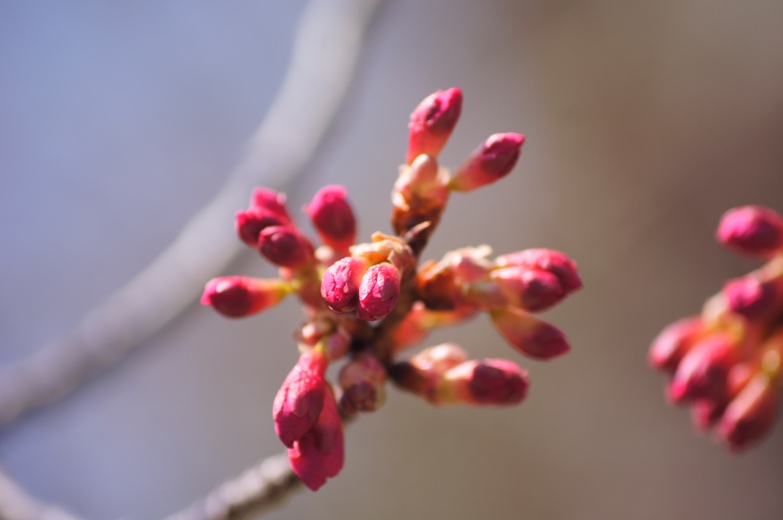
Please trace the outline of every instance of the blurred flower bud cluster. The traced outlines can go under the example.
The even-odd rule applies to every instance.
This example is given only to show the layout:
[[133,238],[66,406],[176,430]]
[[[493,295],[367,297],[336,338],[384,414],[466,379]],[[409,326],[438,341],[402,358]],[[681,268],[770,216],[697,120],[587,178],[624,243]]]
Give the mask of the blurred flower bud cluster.
[[[208,281],[201,302],[232,318],[254,315],[276,304],[291,293],[299,296],[306,319],[296,334],[300,357],[274,400],[273,413],[277,435],[287,448],[292,469],[309,488],[315,491],[342,469],[344,453],[342,419],[380,408],[384,404],[387,380],[435,404],[512,405],[524,400],[529,385],[526,371],[506,359],[471,359],[464,349],[451,343],[426,348],[408,359],[400,359],[400,353],[424,340],[432,330],[464,321],[485,312],[503,337],[518,351],[536,359],[550,359],[569,351],[563,332],[533,314],[551,307],[582,286],[575,263],[561,252],[545,249],[529,249],[492,258],[489,246],[468,247],[448,252],[441,260],[419,263],[420,254],[436,229],[452,192],[464,193],[492,183],[510,173],[519,158],[525,136],[514,133],[494,134],[484,141],[452,173],[437,162],[460,116],[463,93],[454,88],[429,95],[411,114],[406,164],[402,165],[392,191],[392,235],[375,232],[367,242],[356,243],[357,222],[343,186],[326,186],[304,208],[322,244],[316,247],[291,218],[283,194],[259,187],[252,196],[249,208],[238,212],[235,220],[238,237],[279,269],[278,279],[225,276]],[[325,378],[328,366],[343,360],[335,385]]]
[[770,432],[779,414],[783,384],[781,361],[783,354],[783,218],[773,210],[756,205],[731,209],[723,216],[717,231],[717,240],[724,246],[741,254],[766,261],[760,268],[744,276],[728,281],[720,292],[707,300],[700,315],[680,320],[665,328],[654,341],[649,353],[649,360],[654,367],[669,374],[668,395],[673,403],[690,405],[694,428],[700,432],[710,431],[733,451],[741,451],[757,443]]

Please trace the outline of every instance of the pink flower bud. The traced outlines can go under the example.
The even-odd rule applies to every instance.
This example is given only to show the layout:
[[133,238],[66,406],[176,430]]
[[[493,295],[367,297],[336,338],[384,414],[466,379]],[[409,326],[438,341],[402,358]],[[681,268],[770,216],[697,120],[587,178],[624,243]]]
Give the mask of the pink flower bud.
[[367,264],[364,260],[351,257],[345,257],[332,264],[324,273],[321,286],[321,295],[330,307],[337,312],[352,312],[358,304],[359,290],[362,278],[367,270]]
[[538,312],[550,308],[565,298],[566,292],[560,279],[554,274],[545,270],[531,269],[518,266],[511,266],[491,271],[491,279],[505,296],[510,305],[532,312]]
[[416,279],[417,293],[428,309],[448,311],[457,309],[464,303],[460,286],[452,267],[439,262],[429,261],[421,265],[417,271]]
[[323,408],[316,424],[308,433],[294,443],[288,450],[288,457],[293,471],[310,490],[317,491],[330,478],[334,477],[341,471],[344,461],[344,438],[342,424],[331,387],[327,385],[323,401]]
[[276,433],[286,446],[292,447],[295,441],[299,440],[312,430],[322,412],[324,401],[326,383],[324,377],[328,363],[324,354],[317,350],[311,350],[301,355],[298,362],[286,378],[274,401],[273,412]]
[[291,290],[289,285],[282,280],[272,279],[258,279],[249,277],[228,276],[211,279],[206,285],[200,301],[202,305],[209,305],[222,314],[229,317],[242,317],[255,314],[275,305],[283,299]]
[[426,154],[436,157],[445,145],[453,130],[460,116],[462,101],[462,91],[457,88],[452,88],[445,91],[437,91],[423,100],[411,114],[409,126],[409,143],[406,161],[409,165],[421,154]]
[[730,210],[723,215],[716,234],[717,240],[726,247],[747,255],[765,257],[780,251],[783,246],[783,217],[776,212],[768,208],[760,206],[745,206]]
[[515,133],[493,134],[480,146],[458,167],[448,186],[453,190],[465,192],[471,191],[479,187],[490,184],[509,174],[516,164],[521,152],[521,148],[525,139],[523,135]]
[[731,367],[737,360],[736,349],[730,338],[722,334],[715,334],[700,341],[689,350],[682,359],[677,368],[669,388],[669,396],[673,402],[678,403],[699,399],[709,399],[720,398],[727,393],[727,375]]
[[448,391],[439,391],[440,384],[447,371],[467,361],[468,357],[464,350],[455,344],[445,343],[425,349],[407,361],[397,363],[389,369],[389,374],[397,385],[416,394],[434,404],[441,404],[454,401],[447,397]]
[[780,301],[782,296],[779,284],[771,281],[763,282],[753,275],[749,275],[726,282],[722,291],[726,298],[729,309],[733,312],[739,314],[752,321],[765,321],[780,312]]
[[556,327],[527,312],[516,308],[511,307],[490,311],[490,316],[494,325],[505,339],[515,348],[523,354],[533,358],[547,360],[565,354],[570,348],[563,332]]
[[526,372],[512,362],[504,359],[484,359],[465,362],[447,371],[440,388],[451,386],[449,391],[461,402],[478,405],[493,405],[500,406],[517,404],[525,398],[529,385]]
[[385,401],[386,369],[376,357],[366,352],[362,352],[354,357],[351,361],[345,364],[339,375],[339,383],[343,390],[343,394],[340,403],[340,407],[344,412],[352,415],[358,412],[372,412],[381,407]]
[[695,342],[702,337],[704,328],[701,317],[696,316],[680,320],[666,327],[655,339],[649,352],[648,358],[651,365],[658,369],[673,373],[682,358]]
[[271,213],[260,208],[251,208],[247,210],[241,210],[235,214],[235,226],[237,234],[241,240],[251,247],[258,248],[258,239],[262,230],[271,226],[281,226],[288,225],[289,221],[282,220],[278,214]]
[[352,209],[347,200],[345,187],[336,185],[326,186],[316,193],[309,205],[304,208],[311,220],[323,243],[338,251],[346,251],[354,243],[357,232],[357,223]]
[[252,195],[250,203],[250,208],[260,208],[272,213],[280,215],[286,221],[292,221],[285,206],[286,200],[285,194],[266,188],[259,187],[255,189]]
[[759,372],[728,406],[717,426],[717,435],[726,442],[733,451],[741,451],[760,441],[765,435],[769,433],[776,420],[779,411],[781,398],[780,390],[766,373]]
[[359,299],[356,314],[358,318],[367,321],[375,321],[381,319],[391,312],[395,305],[400,293],[400,278],[398,269],[389,262],[383,262],[369,268],[362,278],[359,290]]
[[496,267],[516,266],[550,272],[558,277],[566,294],[570,294],[582,287],[582,282],[578,274],[576,263],[563,253],[555,250],[540,248],[528,249],[496,257],[495,263]]
[[259,252],[272,263],[281,267],[296,268],[312,262],[314,258],[314,248],[308,239],[292,226],[273,226],[263,229],[259,237]]

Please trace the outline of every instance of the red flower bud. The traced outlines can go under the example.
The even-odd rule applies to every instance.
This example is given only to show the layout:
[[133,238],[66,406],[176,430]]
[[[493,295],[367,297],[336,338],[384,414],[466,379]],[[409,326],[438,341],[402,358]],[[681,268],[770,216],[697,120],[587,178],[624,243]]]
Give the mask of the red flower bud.
[[286,200],[285,194],[266,188],[259,187],[255,189],[252,195],[250,205],[251,208],[260,208],[272,213],[278,214],[286,221],[292,221],[285,206]]
[[722,291],[726,298],[729,309],[733,312],[739,314],[752,321],[765,321],[780,312],[781,289],[780,284],[775,281],[762,281],[752,274],[726,282]]
[[367,269],[367,263],[361,259],[350,257],[345,257],[332,264],[324,273],[321,286],[321,295],[330,307],[337,312],[350,312],[356,309],[361,281]]
[[288,225],[291,223],[280,214],[271,212],[262,208],[254,207],[249,209],[238,211],[235,215],[235,228],[238,235],[241,240],[251,247],[258,248],[258,239],[262,230],[271,226],[283,226]]
[[231,317],[243,317],[258,313],[280,302],[290,291],[290,286],[282,280],[272,279],[258,279],[249,277],[227,276],[212,279],[206,284],[205,289],[200,301],[202,305],[210,305],[223,315]]
[[264,229],[259,236],[259,250],[261,254],[274,264],[281,267],[296,268],[313,261],[314,257],[314,248],[308,239],[293,227],[285,226],[272,226]]
[[505,296],[510,305],[532,312],[542,311],[551,307],[559,302],[567,295],[560,279],[554,274],[550,272],[536,269],[530,269],[518,266],[511,266],[491,271],[491,279]]
[[341,471],[344,461],[344,439],[342,423],[331,387],[327,385],[323,401],[323,408],[316,424],[308,433],[294,443],[288,450],[288,457],[293,471],[310,490],[317,491],[330,478],[334,477]]
[[722,245],[746,255],[765,257],[780,251],[783,247],[783,217],[776,212],[768,208],[760,206],[745,206],[730,210],[723,215],[715,237]]
[[533,358],[547,360],[565,354],[570,348],[563,332],[556,327],[527,312],[520,309],[510,307],[490,311],[490,316],[494,325],[507,341],[521,353]]
[[460,116],[462,101],[462,91],[457,88],[452,88],[445,91],[437,91],[423,100],[411,114],[409,126],[409,143],[406,162],[410,164],[421,154],[426,154],[436,157],[445,145],[453,130]]
[[516,266],[550,272],[558,277],[567,295],[582,287],[582,282],[578,274],[576,263],[563,253],[555,250],[540,248],[535,248],[502,255],[496,258],[495,263],[496,267]]
[[500,406],[517,404],[525,398],[529,385],[526,372],[512,362],[504,359],[485,359],[464,362],[446,372],[442,386],[452,386],[451,391],[460,402],[479,405],[493,405]]
[[449,184],[452,190],[467,192],[482,186],[490,184],[509,174],[516,164],[521,152],[521,148],[525,139],[523,135],[515,133],[493,134],[486,140],[457,168]]
[[669,388],[669,397],[676,403],[698,399],[707,399],[722,398],[727,392],[727,375],[731,367],[737,360],[737,356],[734,345],[730,338],[722,334],[715,334],[700,341],[689,350],[682,359],[677,368]]
[[400,278],[398,269],[389,262],[383,262],[369,268],[362,279],[359,291],[359,300],[356,314],[359,319],[370,321],[375,321],[381,319],[391,312],[395,305],[400,293]]
[[386,372],[385,368],[376,357],[366,352],[357,355],[341,369],[339,376],[339,382],[344,391],[340,403],[340,409],[349,414],[354,414],[360,411],[365,412],[372,412],[381,407],[385,401],[385,394]]
[[695,342],[701,338],[703,333],[703,325],[701,317],[697,316],[680,320],[666,327],[654,340],[648,356],[650,364],[655,368],[669,372],[674,372],[682,358]]
[[317,350],[311,350],[301,355],[298,362],[286,378],[275,398],[273,408],[273,414],[276,432],[285,446],[292,447],[295,441],[299,440],[312,430],[322,412],[324,401],[326,383],[324,377],[328,363],[324,354]]
[[426,348],[407,361],[397,363],[390,368],[389,373],[395,383],[402,388],[414,393],[434,404],[442,404],[453,401],[447,396],[448,392],[439,391],[441,382],[446,372],[466,361],[468,357],[464,350],[456,344],[445,343],[432,347]]
[[775,387],[775,382],[765,373],[759,372],[728,406],[717,426],[717,435],[726,442],[733,451],[740,451],[746,449],[761,440],[772,429],[778,414],[781,400],[780,389]]
[[344,252],[354,243],[357,232],[357,226],[356,219],[346,197],[346,191],[344,187],[335,185],[326,186],[318,191],[310,203],[304,209],[310,218],[322,242],[337,251]]

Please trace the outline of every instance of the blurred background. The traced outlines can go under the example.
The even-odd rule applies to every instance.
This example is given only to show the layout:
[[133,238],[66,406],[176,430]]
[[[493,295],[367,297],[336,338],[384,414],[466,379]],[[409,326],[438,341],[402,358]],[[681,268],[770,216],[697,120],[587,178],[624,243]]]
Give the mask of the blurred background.
[[[489,243],[498,254],[536,246],[560,249],[578,261],[586,288],[545,316],[568,332],[574,351],[550,364],[519,358],[484,319],[438,333],[427,343],[456,340],[474,356],[510,357],[530,370],[532,386],[527,402],[513,409],[435,408],[391,387],[385,408],[356,422],[347,430],[345,469],[316,494],[301,492],[268,519],[524,518],[529,519],[783,519],[783,442],[780,425],[764,444],[739,457],[692,432],[687,412],[666,405],[662,377],[646,367],[646,348],[662,327],[692,313],[727,280],[756,266],[717,247],[712,237],[720,217],[730,207],[752,203],[783,209],[783,3],[718,0],[635,2],[548,0],[388,0],[374,19],[345,105],[312,162],[288,195],[291,209],[299,208],[325,183],[347,186],[365,240],[374,230],[389,231],[389,193],[406,148],[408,114],[430,92],[458,85],[464,92],[463,116],[441,160],[453,168],[487,135],[506,130],[528,135],[517,169],[501,183],[453,199],[424,258],[437,257],[456,247]],[[65,332],[150,262],[222,185],[281,85],[304,1],[188,1],[116,3],[84,1],[3,2],[0,11],[0,363],[29,356],[48,340]],[[16,423],[0,436],[0,462],[29,492],[88,518],[153,518],[172,513],[267,455],[282,451],[271,421],[272,399],[298,355],[291,335],[301,318],[294,300],[257,317],[233,322],[196,305],[122,362],[63,402]],[[272,271],[250,250],[224,274],[271,275]],[[233,234],[233,211],[225,213],[225,233]]]

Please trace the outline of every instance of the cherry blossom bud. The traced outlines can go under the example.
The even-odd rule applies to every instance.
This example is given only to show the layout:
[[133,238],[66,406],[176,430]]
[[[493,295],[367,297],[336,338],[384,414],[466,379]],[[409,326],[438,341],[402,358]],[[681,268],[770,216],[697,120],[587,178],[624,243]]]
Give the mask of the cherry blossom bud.
[[324,377],[328,363],[325,354],[318,350],[310,350],[301,355],[298,362],[286,378],[274,401],[273,412],[276,433],[284,444],[289,447],[293,446],[294,442],[302,438],[313,428],[322,412],[324,401],[326,383]]
[[386,372],[385,368],[376,357],[366,352],[357,355],[349,362],[344,365],[339,375],[339,383],[343,390],[343,394],[340,401],[340,407],[344,412],[352,415],[358,412],[372,412],[381,407],[385,401],[385,394]]
[[651,365],[658,369],[673,373],[682,358],[695,342],[702,338],[704,327],[701,317],[696,316],[680,320],[666,327],[655,339],[649,352],[648,358]]
[[775,281],[762,281],[752,274],[726,282],[723,291],[730,311],[741,315],[752,321],[765,321],[780,312],[781,289],[780,284]]
[[725,441],[732,450],[741,451],[760,441],[772,428],[779,412],[781,398],[780,391],[775,382],[767,373],[759,372],[727,407],[716,428],[717,436]]
[[566,294],[570,294],[582,287],[582,282],[578,274],[576,263],[563,253],[555,250],[540,248],[534,248],[499,256],[495,260],[496,267],[516,266],[550,272],[558,277]]
[[510,307],[490,311],[490,316],[494,325],[505,339],[515,348],[523,354],[533,358],[547,360],[565,354],[570,348],[564,334],[560,329],[521,309]]
[[440,385],[441,392],[447,391],[456,401],[478,405],[491,405],[500,406],[517,404],[525,398],[529,385],[526,372],[512,362],[504,359],[484,359],[465,362],[447,371]]
[[727,393],[727,375],[731,367],[737,360],[737,356],[735,346],[729,337],[723,334],[714,334],[700,341],[689,350],[682,359],[677,368],[669,388],[669,397],[676,403],[698,399],[721,397]]
[[286,198],[285,194],[266,188],[259,187],[254,190],[251,198],[250,205],[251,208],[260,208],[279,215],[286,221],[290,223],[291,219],[287,211],[285,204]]
[[398,269],[389,262],[383,262],[370,267],[363,276],[359,290],[359,299],[356,314],[358,318],[367,321],[374,321],[379,320],[389,314],[396,304],[400,291],[400,277]]
[[280,267],[295,268],[312,262],[314,258],[314,248],[308,239],[292,226],[272,226],[264,229],[259,236],[259,252],[272,263]]
[[272,212],[262,208],[252,207],[250,209],[238,211],[235,215],[235,225],[236,231],[240,239],[252,248],[258,248],[258,239],[261,231],[270,226],[282,226],[289,225],[290,221],[283,218],[280,214]]
[[397,385],[416,394],[434,404],[444,404],[444,392],[439,392],[439,386],[446,372],[468,360],[466,352],[456,344],[450,343],[446,343],[425,349],[407,361],[398,362],[389,369],[389,374]]
[[436,157],[445,145],[453,130],[460,116],[462,101],[462,91],[457,88],[452,88],[445,91],[437,91],[423,100],[411,114],[409,126],[409,143],[406,162],[410,164],[421,154],[426,154]]
[[779,251],[783,248],[783,217],[773,210],[760,206],[745,206],[730,210],[723,215],[715,237],[722,245],[746,255],[765,257]]
[[491,271],[491,279],[506,298],[510,305],[532,312],[538,312],[550,308],[565,298],[566,292],[560,279],[554,274],[548,271],[526,268],[518,266],[511,266]]
[[446,311],[458,309],[464,302],[460,286],[452,267],[439,262],[429,261],[421,265],[417,271],[416,280],[417,290],[420,298],[429,309]]
[[288,450],[288,457],[293,471],[310,490],[317,491],[330,478],[334,477],[341,471],[344,461],[344,438],[341,418],[338,411],[333,391],[330,386],[326,385],[322,411],[315,426],[306,435],[294,442]]
[[471,191],[479,187],[490,184],[509,174],[516,164],[521,152],[521,148],[525,139],[523,135],[515,133],[493,134],[477,148],[455,171],[449,184],[451,190],[466,192]]
[[324,273],[321,286],[321,295],[330,307],[337,312],[349,312],[354,311],[358,303],[360,285],[367,268],[367,262],[359,258],[345,257],[332,264]]
[[318,191],[310,203],[304,208],[311,220],[323,243],[338,251],[346,251],[354,243],[357,232],[357,223],[352,209],[347,200],[345,187],[335,185],[325,186],[325,187]]
[[206,284],[205,289],[200,301],[202,305],[209,305],[222,314],[229,317],[245,317],[260,312],[279,303],[292,290],[286,282],[276,279],[260,279],[249,277],[227,276],[212,279]]

